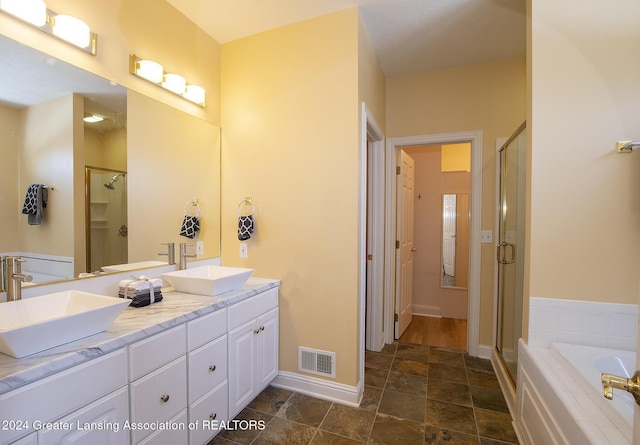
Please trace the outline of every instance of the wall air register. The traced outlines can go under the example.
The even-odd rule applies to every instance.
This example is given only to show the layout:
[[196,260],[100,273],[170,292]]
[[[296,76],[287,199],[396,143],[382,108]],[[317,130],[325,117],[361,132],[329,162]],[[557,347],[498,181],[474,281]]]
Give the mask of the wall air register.
[[336,357],[334,352],[330,352],[302,347],[298,347],[298,370],[304,372],[335,378],[335,361]]

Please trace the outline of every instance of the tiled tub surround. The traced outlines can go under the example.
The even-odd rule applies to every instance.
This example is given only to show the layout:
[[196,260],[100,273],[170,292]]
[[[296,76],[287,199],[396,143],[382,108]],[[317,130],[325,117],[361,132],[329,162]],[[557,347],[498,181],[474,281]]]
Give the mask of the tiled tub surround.
[[573,300],[553,299],[531,297],[529,301],[529,322],[528,345],[532,347],[548,347],[555,342],[632,351],[636,350],[637,327],[638,321],[638,305]]
[[130,345],[181,326],[207,315],[225,309],[257,295],[278,287],[280,283],[276,280],[252,278],[240,289],[225,294],[223,298],[210,297],[174,292],[166,292],[162,302],[141,308],[128,307],[114,323],[104,332],[50,349],[21,359],[16,359],[0,354],[0,398],[22,391],[45,378],[63,375],[65,370],[81,368],[108,356],[112,357]]
[[[572,365],[554,343],[565,343],[582,346],[608,349],[615,356],[615,350],[635,351],[638,317],[638,307],[633,305],[536,298],[530,298],[529,344],[519,342],[519,360],[517,404],[515,424],[522,443],[527,444],[547,443],[586,444],[622,444],[631,443],[631,426],[626,420],[619,418],[611,403],[578,373],[579,364]],[[594,350],[597,355],[603,351]]]

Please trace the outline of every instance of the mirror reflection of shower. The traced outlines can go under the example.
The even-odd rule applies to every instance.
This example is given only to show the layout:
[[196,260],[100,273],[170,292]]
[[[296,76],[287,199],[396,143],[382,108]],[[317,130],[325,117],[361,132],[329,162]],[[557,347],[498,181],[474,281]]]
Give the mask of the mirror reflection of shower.
[[114,183],[118,181],[120,177],[125,177],[125,173],[117,173],[119,174],[113,176],[108,182],[104,184],[104,187],[110,190],[115,190]]
[[86,222],[85,226],[86,240],[86,272],[99,272],[103,266],[126,263],[128,259],[127,194],[127,172],[98,167],[86,166]]

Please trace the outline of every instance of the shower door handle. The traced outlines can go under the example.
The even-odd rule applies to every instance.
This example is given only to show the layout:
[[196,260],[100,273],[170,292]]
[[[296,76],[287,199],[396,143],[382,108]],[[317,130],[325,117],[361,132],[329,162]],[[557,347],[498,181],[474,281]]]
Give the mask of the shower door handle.
[[[496,250],[497,263],[502,264],[511,264],[515,262],[514,254],[515,246],[512,244],[506,242],[502,242],[497,245]],[[510,251],[510,258],[508,261],[506,258],[506,251],[508,247]]]

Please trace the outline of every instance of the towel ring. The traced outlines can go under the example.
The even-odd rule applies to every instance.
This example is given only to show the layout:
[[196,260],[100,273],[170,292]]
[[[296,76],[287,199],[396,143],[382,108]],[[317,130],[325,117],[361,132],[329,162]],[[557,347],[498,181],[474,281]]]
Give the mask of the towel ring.
[[251,207],[251,211],[250,215],[253,216],[255,212],[255,206],[252,201],[250,197],[248,197],[244,199],[238,204],[237,209],[238,216],[240,216],[240,210],[243,205],[250,205]]
[[196,214],[191,216],[199,217],[200,212],[201,208],[197,200],[192,200],[188,202],[187,202],[184,208],[184,212],[185,216],[188,216],[188,209],[191,207],[196,207],[197,209]]

